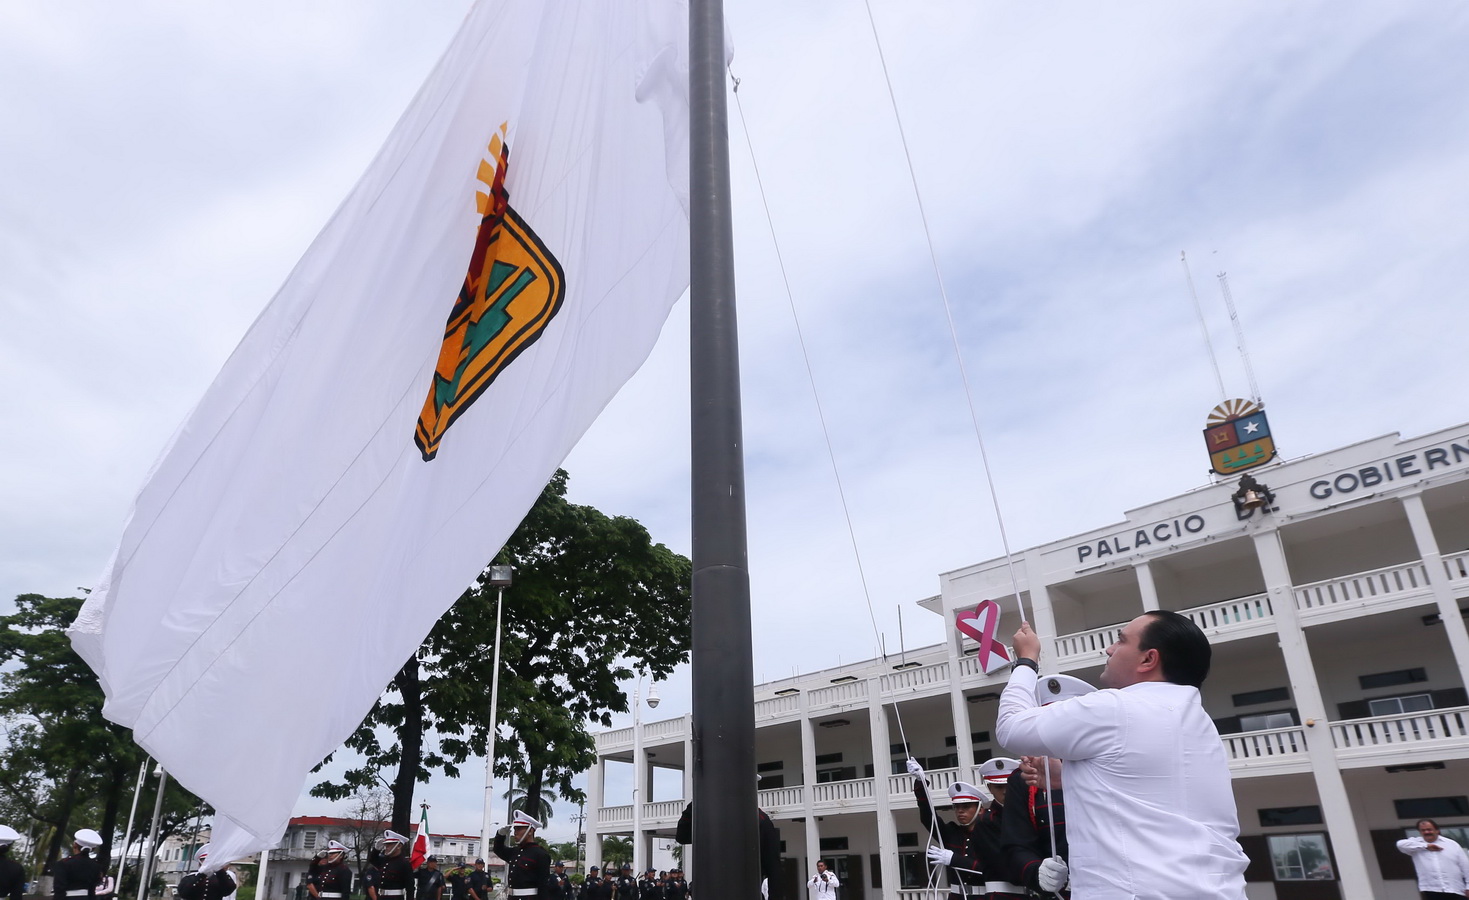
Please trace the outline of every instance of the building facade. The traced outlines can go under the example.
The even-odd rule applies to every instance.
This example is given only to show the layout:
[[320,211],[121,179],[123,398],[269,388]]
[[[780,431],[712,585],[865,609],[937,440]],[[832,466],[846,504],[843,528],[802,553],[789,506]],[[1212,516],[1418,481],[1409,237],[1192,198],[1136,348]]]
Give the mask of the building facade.
[[[1234,478],[1130,510],[1122,522],[1015,553],[1014,570],[1026,612],[1043,638],[1042,672],[1065,672],[1094,682],[1119,627],[1147,609],[1172,609],[1197,621],[1214,645],[1213,670],[1202,692],[1230,758],[1252,900],[1318,898],[1406,900],[1417,896],[1411,862],[1393,847],[1421,818],[1434,818],[1456,839],[1469,829],[1469,633],[1462,610],[1469,604],[1469,428],[1469,424],[1405,441],[1393,434],[1252,471],[1274,498],[1262,509],[1239,509]],[[793,892],[821,857],[834,863],[849,900],[915,900],[929,879],[922,855],[926,844],[903,760],[910,754],[923,762],[938,789],[971,776],[976,763],[1006,752],[992,738],[998,697],[1009,672],[984,673],[974,658],[979,646],[955,628],[955,618],[992,599],[1005,614],[995,638],[1007,639],[1019,621],[1009,565],[998,559],[940,575],[941,593],[918,604],[946,618],[947,641],[943,645],[755,686],[760,803],[781,828],[786,883]],[[669,837],[690,791],[691,725],[686,716],[602,733],[589,783],[588,856],[597,860],[605,835],[632,835],[641,861],[654,840]],[[605,769],[611,762],[634,762],[635,805],[604,805]],[[651,797],[653,767],[684,770],[682,797]]]
[[[306,895],[303,880],[316,853],[331,841],[338,841],[349,848],[347,862],[355,872],[361,872],[366,864],[370,845],[390,826],[389,822],[325,816],[305,816],[291,818],[279,845],[270,851],[270,863],[267,868],[264,891],[256,900],[299,900]],[[430,834],[430,852],[438,858],[441,868],[462,865],[480,857],[487,859],[487,869],[498,878],[504,864],[496,856],[484,854],[479,835],[445,834]]]

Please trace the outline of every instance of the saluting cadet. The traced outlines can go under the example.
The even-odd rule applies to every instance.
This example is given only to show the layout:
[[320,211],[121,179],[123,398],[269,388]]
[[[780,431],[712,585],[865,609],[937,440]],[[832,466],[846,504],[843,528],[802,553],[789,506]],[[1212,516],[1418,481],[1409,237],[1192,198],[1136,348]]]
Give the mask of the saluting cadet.
[[363,876],[368,900],[380,900],[384,898],[413,900],[416,881],[411,863],[403,853],[409,839],[396,832],[388,829],[378,840],[369,857],[369,867]]
[[937,833],[940,844],[929,846],[926,855],[930,862],[945,867],[951,898],[983,897],[985,874],[983,870],[975,833],[975,825],[983,795],[980,788],[958,780],[949,787],[950,800],[956,822],[949,822],[936,816],[928,792],[924,771],[916,759],[908,758],[907,767],[912,778],[921,824],[930,835]]
[[993,803],[978,815],[975,826],[975,838],[982,870],[985,874],[984,897],[988,900],[1027,900],[1028,892],[1024,887],[1009,881],[1009,871],[1001,841],[1002,822],[1007,817],[1005,804],[1007,798],[1009,777],[1020,769],[1020,761],[1009,758],[992,758],[979,765],[982,781],[993,797]]
[[18,832],[8,826],[0,825],[0,900],[21,900],[26,883],[24,866],[9,857],[10,846],[21,837]]
[[574,886],[565,870],[565,863],[561,859],[554,862],[552,877],[558,900],[573,900]]
[[346,846],[332,839],[328,844],[313,877],[308,879],[307,883],[310,896],[322,900],[342,900],[350,896],[352,889],[353,873],[345,861],[347,850]]
[[663,900],[663,889],[662,884],[657,877],[657,870],[651,866],[639,879],[638,888],[640,900]]
[[622,863],[619,876],[614,884],[614,895],[617,900],[638,900],[639,885],[632,872],[632,867],[630,863]]
[[81,829],[75,833],[71,847],[72,855],[53,864],[52,868],[54,896],[59,899],[66,897],[94,897],[96,888],[101,879],[101,871],[97,862],[86,852],[102,845],[102,837],[94,829]]
[[[522,811],[517,811],[511,825],[496,833],[493,852],[507,862],[508,898],[536,897],[540,900],[556,900],[557,892],[550,874],[551,860],[548,851],[535,841],[535,832],[542,824]],[[508,831],[512,842],[507,845],[506,836]]]
[[1244,900],[1247,860],[1238,843],[1238,819],[1225,750],[1212,720],[1203,708],[1199,689],[1208,674],[1212,650],[1199,625],[1176,612],[1154,610],[1139,616],[1120,629],[1118,640],[1109,649],[1100,681],[1105,689],[1040,708],[1035,694],[1041,641],[1025,622],[1012,640],[1016,660],[997,715],[996,738],[1010,750],[1065,761],[1072,884],[1076,895],[1091,900],[1158,900],[1179,897]]

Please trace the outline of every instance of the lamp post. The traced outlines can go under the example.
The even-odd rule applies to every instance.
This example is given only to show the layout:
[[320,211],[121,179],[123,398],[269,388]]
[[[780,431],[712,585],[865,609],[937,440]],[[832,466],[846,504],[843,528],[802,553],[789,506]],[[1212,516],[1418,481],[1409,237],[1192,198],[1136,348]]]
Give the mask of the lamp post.
[[153,865],[156,855],[157,846],[156,844],[167,781],[167,774],[161,765],[155,766],[153,774],[158,777],[158,786],[148,842],[147,854],[140,861],[139,900],[144,900],[148,892],[148,885],[153,873]]
[[514,580],[512,566],[489,566],[488,571],[488,583],[497,589],[495,646],[493,655],[492,688],[490,704],[490,716],[486,749],[486,766],[483,809],[481,855],[487,857],[490,850],[492,830],[493,786],[498,704],[498,689],[500,674],[501,633],[504,589]]
[[[642,808],[647,768],[642,746],[641,718],[640,713],[642,700],[641,695],[642,675],[640,675],[636,687],[633,707],[634,721],[634,737],[633,760],[635,767],[633,793],[633,864],[635,877],[643,872],[645,863],[643,851],[642,816]],[[655,684],[650,684],[649,692],[646,702],[650,708],[656,709],[660,701]]]

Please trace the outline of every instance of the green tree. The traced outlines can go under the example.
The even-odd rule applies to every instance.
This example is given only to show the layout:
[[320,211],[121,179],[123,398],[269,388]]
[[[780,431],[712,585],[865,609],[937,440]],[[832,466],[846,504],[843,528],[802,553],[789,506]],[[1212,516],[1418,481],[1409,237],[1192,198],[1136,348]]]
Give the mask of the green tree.
[[602,839],[603,863],[610,869],[632,861],[632,842],[630,838],[619,836],[609,836]]
[[543,790],[537,806],[533,809],[529,804],[529,793],[523,789],[518,787],[511,787],[500,796],[509,801],[509,809],[513,811],[521,811],[540,821],[544,824],[549,823],[553,816],[554,810],[547,792]]
[[[612,713],[628,711],[628,698],[618,683],[641,673],[661,679],[689,657],[691,562],[651,539],[642,524],[566,500],[567,473],[559,469],[492,564],[514,566],[514,585],[505,592],[499,731],[495,748],[495,775],[514,778],[525,787],[527,808],[538,809],[543,789],[575,802],[584,798],[571,779],[595,760],[595,746],[586,721],[610,725]],[[496,590],[483,574],[441,619],[344,746],[362,758],[338,780],[316,784],[313,795],[339,800],[360,789],[386,783],[394,793],[393,828],[405,832],[411,820],[413,787],[437,770],[456,777],[467,758],[485,752],[493,665]],[[381,773],[392,770],[390,783]]]
[[577,843],[573,841],[549,844],[548,849],[554,860],[567,861],[570,865],[574,866],[578,855]]
[[[98,854],[104,865],[108,864],[124,800],[132,797],[137,769],[146,757],[131,739],[131,731],[106,720],[101,712],[105,697],[93,672],[72,648],[65,631],[79,612],[83,600],[26,594],[16,598],[16,613],[0,617],[0,725],[5,732],[0,754],[0,792],[8,807],[45,826],[48,837],[44,863],[54,863],[69,836],[79,827],[95,827],[105,840]],[[173,784],[165,797],[164,834],[172,833],[197,806],[197,798]]]

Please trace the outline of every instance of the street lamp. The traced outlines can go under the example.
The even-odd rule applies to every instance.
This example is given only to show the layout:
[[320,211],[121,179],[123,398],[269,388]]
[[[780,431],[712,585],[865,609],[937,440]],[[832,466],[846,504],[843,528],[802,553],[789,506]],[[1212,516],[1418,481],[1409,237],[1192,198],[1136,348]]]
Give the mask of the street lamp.
[[489,729],[487,734],[486,767],[482,825],[482,842],[479,855],[488,856],[491,840],[491,819],[493,804],[493,769],[497,724],[498,687],[500,674],[501,631],[504,589],[512,584],[513,568],[507,565],[487,567],[487,583],[497,589],[495,647],[494,647]]
[[[634,738],[633,761],[635,766],[633,796],[633,863],[635,875],[641,874],[644,870],[642,823],[642,801],[647,770],[647,762],[642,749],[641,708],[642,701],[641,692],[643,675],[640,675],[635,690],[633,709],[634,719]],[[649,707],[655,709],[661,701],[654,683],[650,684],[646,701]]]

